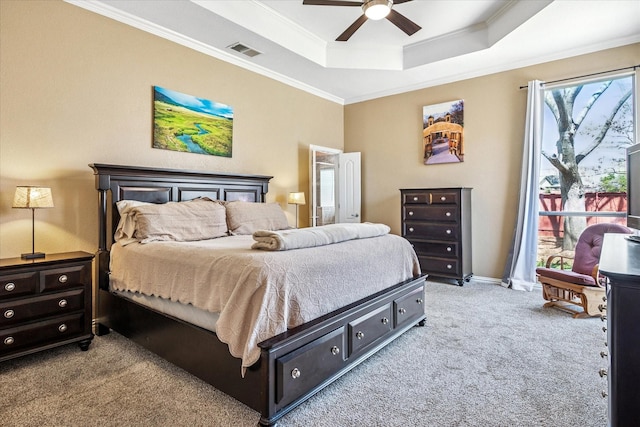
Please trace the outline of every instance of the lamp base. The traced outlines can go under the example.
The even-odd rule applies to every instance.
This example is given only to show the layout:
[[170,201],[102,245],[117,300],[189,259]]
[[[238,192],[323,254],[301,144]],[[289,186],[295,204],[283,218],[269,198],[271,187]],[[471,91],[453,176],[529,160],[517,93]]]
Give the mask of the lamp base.
[[39,252],[32,252],[34,253],[29,253],[21,254],[21,258],[24,259],[34,259],[45,258],[45,253]]

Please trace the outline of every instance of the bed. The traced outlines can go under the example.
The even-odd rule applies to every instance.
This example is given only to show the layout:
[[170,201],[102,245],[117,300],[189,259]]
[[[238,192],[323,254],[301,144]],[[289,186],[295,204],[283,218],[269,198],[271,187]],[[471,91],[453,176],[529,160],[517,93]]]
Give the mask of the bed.
[[[96,333],[100,335],[115,331],[189,372],[260,413],[259,425],[275,425],[281,417],[362,362],[393,340],[416,325],[425,326],[424,292],[426,276],[416,271],[402,281],[385,284],[382,288],[337,307],[327,304],[326,312],[307,314],[306,318],[291,316],[266,316],[285,318],[283,326],[270,335],[257,335],[260,339],[252,345],[245,346],[246,353],[230,352],[233,347],[220,326],[212,328],[189,317],[185,321],[182,314],[153,305],[129,292],[110,286],[124,267],[111,271],[112,264],[118,266],[126,249],[113,239],[121,220],[118,208],[124,200],[156,204],[193,201],[203,198],[214,201],[264,203],[271,176],[230,174],[99,164],[91,164],[99,197],[99,245],[96,261],[97,294]],[[248,236],[230,236],[207,244],[216,246],[226,238],[244,258],[254,260],[264,256],[271,262],[282,256],[270,251],[250,250]],[[367,254],[350,263],[367,265],[371,271],[358,272],[358,277],[346,276],[344,286],[349,287],[352,282],[375,284],[373,254]],[[290,250],[291,264],[308,262],[303,259],[314,259],[319,248]],[[355,240],[332,245],[332,251],[357,252]],[[214,323],[220,325],[226,313],[222,310]],[[235,311],[232,322],[242,321],[242,317]],[[402,240],[390,235],[378,238]],[[328,287],[331,281],[327,276],[325,281]],[[153,278],[152,285],[161,280]],[[132,244],[132,251],[140,244]]]

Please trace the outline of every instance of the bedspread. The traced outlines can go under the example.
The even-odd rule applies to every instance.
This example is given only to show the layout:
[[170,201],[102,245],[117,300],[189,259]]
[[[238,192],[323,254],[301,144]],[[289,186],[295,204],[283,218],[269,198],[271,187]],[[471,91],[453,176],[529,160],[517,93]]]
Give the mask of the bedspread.
[[387,234],[382,236],[290,251],[274,252],[250,249],[253,242],[251,235],[232,236],[196,242],[156,242],[144,244],[135,243],[124,247],[116,243],[111,249],[110,285],[113,290],[128,290],[192,305],[220,315],[215,329],[218,338],[229,346],[230,354],[241,359],[244,370],[259,359],[260,351],[257,344],[262,341],[419,274],[420,269],[415,251],[406,240],[396,235]]

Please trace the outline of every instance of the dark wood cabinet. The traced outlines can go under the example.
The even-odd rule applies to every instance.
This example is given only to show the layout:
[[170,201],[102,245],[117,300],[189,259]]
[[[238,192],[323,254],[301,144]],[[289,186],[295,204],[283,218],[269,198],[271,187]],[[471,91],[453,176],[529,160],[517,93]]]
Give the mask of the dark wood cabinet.
[[638,426],[640,422],[640,355],[640,243],[631,242],[622,234],[605,234],[599,266],[601,273],[607,277],[606,317],[607,324],[608,368],[601,369],[601,375],[607,375],[608,381],[609,425],[613,427]]
[[93,337],[91,329],[92,317],[92,263],[93,255],[85,252],[69,252],[71,253],[47,254],[45,258],[30,260],[14,258],[0,260],[0,361],[6,360],[69,343],[78,342],[82,350],[87,350]]
[[472,276],[471,236],[471,188],[427,188],[425,189],[401,189],[401,200],[402,236],[411,242],[418,256],[422,271],[432,276],[456,279],[460,286]]

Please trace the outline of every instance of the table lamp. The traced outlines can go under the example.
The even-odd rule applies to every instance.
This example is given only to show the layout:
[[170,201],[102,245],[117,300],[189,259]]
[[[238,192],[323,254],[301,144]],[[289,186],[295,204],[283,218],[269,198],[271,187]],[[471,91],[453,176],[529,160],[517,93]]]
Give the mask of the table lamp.
[[296,206],[296,228],[298,228],[298,206],[300,205],[304,205],[306,204],[304,192],[290,192],[288,198],[288,204],[295,204]]
[[32,210],[32,252],[20,255],[22,259],[31,259],[44,258],[46,253],[39,252],[35,252],[35,242],[34,223],[35,209],[40,208],[54,208],[51,189],[46,187],[30,186],[17,186],[12,207],[15,208],[27,208]]

